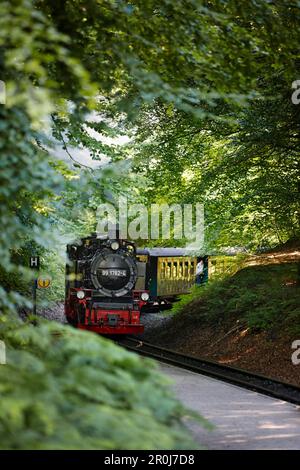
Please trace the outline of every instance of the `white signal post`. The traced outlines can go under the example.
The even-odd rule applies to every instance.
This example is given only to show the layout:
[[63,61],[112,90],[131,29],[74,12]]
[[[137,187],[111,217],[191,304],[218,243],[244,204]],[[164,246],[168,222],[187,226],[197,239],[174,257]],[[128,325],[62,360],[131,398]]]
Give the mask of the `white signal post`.
[[[33,281],[33,291],[32,289],[33,295],[33,315],[36,315],[37,305],[37,292],[36,294],[37,286],[37,281],[36,276]],[[40,257],[38,256],[31,256],[29,262],[30,269],[39,270],[40,264]]]

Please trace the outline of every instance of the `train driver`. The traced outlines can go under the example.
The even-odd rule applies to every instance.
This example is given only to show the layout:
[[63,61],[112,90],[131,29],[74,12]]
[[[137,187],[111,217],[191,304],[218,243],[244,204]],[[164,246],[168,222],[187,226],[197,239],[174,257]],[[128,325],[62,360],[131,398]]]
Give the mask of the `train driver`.
[[196,283],[197,285],[201,285],[203,283],[204,279],[204,262],[203,258],[200,258],[200,259],[196,266]]

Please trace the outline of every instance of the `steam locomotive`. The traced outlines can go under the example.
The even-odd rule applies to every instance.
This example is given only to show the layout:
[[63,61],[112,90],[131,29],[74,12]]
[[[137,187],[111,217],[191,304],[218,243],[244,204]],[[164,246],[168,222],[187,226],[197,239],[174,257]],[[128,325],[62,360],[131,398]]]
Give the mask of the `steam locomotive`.
[[128,240],[112,239],[94,234],[92,236],[84,238],[77,242],[67,245],[66,286],[65,312],[68,322],[78,328],[92,331],[102,334],[131,334],[142,333],[144,328],[140,321],[141,308],[146,305],[149,299],[149,293],[145,289],[137,290],[136,286],[141,263],[137,259],[135,245]]

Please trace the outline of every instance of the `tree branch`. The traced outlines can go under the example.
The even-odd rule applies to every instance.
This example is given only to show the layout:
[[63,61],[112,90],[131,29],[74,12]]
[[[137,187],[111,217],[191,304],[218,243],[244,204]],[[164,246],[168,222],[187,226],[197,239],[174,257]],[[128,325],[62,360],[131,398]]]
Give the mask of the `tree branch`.
[[[63,148],[66,152],[69,157],[73,162],[79,166],[93,171],[93,168],[89,166],[79,162],[72,156],[68,148],[67,143],[65,139],[61,130],[56,127],[57,130],[59,134],[61,140],[63,144]],[[54,124],[56,125],[56,121],[53,115],[51,117]]]

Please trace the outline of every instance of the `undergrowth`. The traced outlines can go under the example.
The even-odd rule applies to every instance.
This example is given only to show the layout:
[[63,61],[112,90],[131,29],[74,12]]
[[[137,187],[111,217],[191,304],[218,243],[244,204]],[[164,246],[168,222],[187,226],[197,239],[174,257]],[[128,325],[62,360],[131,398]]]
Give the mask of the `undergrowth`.
[[[182,422],[182,418],[190,416],[196,419],[196,415],[184,408],[173,396],[169,390],[167,379],[156,369],[154,362],[141,358],[92,333],[77,330],[56,323],[39,320],[36,326],[22,324],[17,319],[14,324],[6,317],[2,317],[0,324],[0,339],[6,343],[7,363],[0,366],[0,449],[177,449],[196,448]],[[207,423],[198,417],[203,424]]]
[[300,290],[297,280],[298,273],[296,262],[287,264],[275,265],[253,266],[242,269],[234,275],[221,280],[214,280],[203,286],[194,286],[190,294],[182,296],[180,300],[175,303],[171,312],[179,315],[186,321],[190,320],[194,322],[214,323],[235,317],[243,321],[251,330],[267,330],[271,328],[284,328],[294,332],[300,332]]

